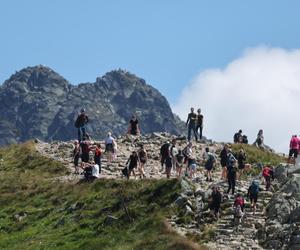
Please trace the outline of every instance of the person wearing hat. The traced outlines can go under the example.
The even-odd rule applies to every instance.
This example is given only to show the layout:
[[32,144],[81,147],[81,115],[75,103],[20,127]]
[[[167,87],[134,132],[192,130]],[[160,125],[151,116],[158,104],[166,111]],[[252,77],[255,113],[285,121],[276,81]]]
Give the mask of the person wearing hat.
[[87,137],[86,131],[86,127],[85,126],[89,121],[89,119],[85,112],[85,109],[83,108],[77,118],[75,122],[75,126],[78,130],[78,139],[79,143],[81,142],[84,137]]

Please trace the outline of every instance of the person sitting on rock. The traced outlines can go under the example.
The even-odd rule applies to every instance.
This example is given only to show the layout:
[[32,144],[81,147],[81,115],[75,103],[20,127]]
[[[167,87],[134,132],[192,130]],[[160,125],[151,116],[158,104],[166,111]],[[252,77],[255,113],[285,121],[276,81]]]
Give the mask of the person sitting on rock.
[[92,148],[91,145],[91,141],[84,137],[83,139],[84,140],[80,142],[81,152],[81,158],[82,162],[88,163],[90,159],[90,155],[89,154]]
[[90,163],[82,162],[81,167],[84,171],[84,175],[87,180],[95,180],[93,179],[99,178],[99,165],[94,163],[95,162]]
[[205,159],[205,168],[207,172],[206,175],[207,176],[206,181],[212,181],[212,173],[211,173],[213,168],[216,161],[216,159],[215,155],[211,152],[209,152],[209,148],[207,146],[205,149],[206,154],[204,154],[205,158],[204,161]]
[[136,173],[135,175],[134,168],[135,170],[138,166],[140,164],[138,155],[136,151],[133,151],[126,163],[127,166],[128,164],[128,174],[127,178],[129,179],[131,175],[132,172],[134,176],[136,179]]
[[235,132],[234,137],[233,140],[234,138],[234,143],[241,143],[242,142],[242,138],[243,134],[242,136],[242,130],[240,129],[236,134]]
[[129,122],[128,133],[128,134],[133,135],[138,135],[140,134],[139,125],[138,125],[139,123],[137,118],[134,114]]
[[99,173],[101,173],[101,166],[102,150],[101,145],[102,144],[98,143],[94,151],[94,161],[99,167]]
[[139,166],[140,178],[145,178],[145,165],[147,162],[147,153],[144,147],[144,145],[141,145],[140,150],[138,152],[139,162],[140,162]]
[[227,164],[228,156],[227,157],[228,153],[228,146],[229,148],[228,144],[225,144],[223,148],[220,153],[220,162],[222,169],[221,178],[222,180],[226,180],[227,176],[227,166],[226,168]]
[[184,156],[182,152],[182,150],[178,150],[178,154],[176,156],[176,174],[177,178],[180,178],[182,173],[183,164],[184,160]]
[[186,126],[188,126],[188,141],[192,140],[191,139],[191,131],[193,131],[195,138],[196,142],[198,139],[198,138],[196,130],[196,124],[197,116],[194,112],[194,108],[191,108],[191,112],[188,115],[187,121],[186,122]]
[[271,186],[271,179],[274,180],[274,176],[273,172],[274,174],[272,167],[268,164],[265,166],[264,167],[262,171],[262,176],[264,177],[266,185],[266,191],[270,191],[269,190]]
[[256,211],[256,206],[258,198],[258,194],[260,189],[259,188],[259,184],[258,180],[253,180],[251,184],[248,189],[247,197],[249,197],[250,198],[251,206],[253,213],[254,216]]
[[74,142],[73,156],[75,169],[75,174],[79,174],[79,166],[78,166],[80,155],[80,146],[78,141],[76,139]]
[[112,163],[115,150],[115,139],[112,137],[111,132],[108,132],[107,136],[105,140],[105,152],[107,156],[107,166],[111,165]]
[[255,146],[259,148],[264,149],[264,138],[263,131],[264,130],[260,129],[257,135],[257,137],[254,143]]
[[248,139],[246,135],[243,135],[242,138],[242,143],[244,144],[248,144]]
[[211,197],[211,201],[209,205],[210,210],[212,211],[215,218],[216,219],[218,220],[219,218],[219,212],[222,200],[222,195],[220,191],[219,187],[214,186],[213,189]]
[[299,148],[299,137],[298,139],[297,135],[293,135],[290,141],[289,154],[288,163],[295,165],[297,156],[298,156]]
[[83,140],[84,136],[86,139],[86,127],[85,127],[88,122],[89,122],[89,118],[88,117],[85,113],[85,109],[81,109],[81,112],[78,116],[75,122],[75,126],[78,130],[78,139],[79,143]]
[[161,168],[161,172],[164,172],[164,165],[166,162],[166,160],[169,156],[170,158],[170,143],[171,142],[167,141],[161,146],[160,150]]

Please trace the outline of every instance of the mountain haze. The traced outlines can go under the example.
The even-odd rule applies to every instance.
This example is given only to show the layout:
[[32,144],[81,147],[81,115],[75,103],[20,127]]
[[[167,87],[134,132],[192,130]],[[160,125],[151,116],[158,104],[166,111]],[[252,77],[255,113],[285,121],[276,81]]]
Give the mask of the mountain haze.
[[103,138],[109,130],[116,135],[125,133],[127,128],[129,119],[133,113],[137,113],[142,133],[157,131],[166,131],[175,134],[181,134],[183,130],[183,124],[177,116],[173,114],[169,104],[165,97],[161,95],[159,91],[149,85],[142,79],[124,70],[113,70],[102,77],[98,77],[94,83],[83,83],[76,86],[71,84],[57,73],[48,67],[40,65],[33,67],[28,67],[12,75],[0,88],[0,110],[2,118],[0,122],[0,145],[26,141],[36,137],[45,141],[58,140],[68,140],[76,138],[77,133],[74,122],[81,108],[85,108],[90,120],[88,131],[93,138]]

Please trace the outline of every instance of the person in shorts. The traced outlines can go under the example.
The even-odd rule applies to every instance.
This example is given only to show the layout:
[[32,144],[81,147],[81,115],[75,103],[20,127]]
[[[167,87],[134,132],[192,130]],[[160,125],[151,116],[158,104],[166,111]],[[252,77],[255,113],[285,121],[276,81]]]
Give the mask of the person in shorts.
[[300,141],[298,137],[296,136],[298,135],[293,135],[290,141],[290,145],[289,154],[288,163],[296,165],[295,164],[297,156],[298,158],[299,148],[299,141]]

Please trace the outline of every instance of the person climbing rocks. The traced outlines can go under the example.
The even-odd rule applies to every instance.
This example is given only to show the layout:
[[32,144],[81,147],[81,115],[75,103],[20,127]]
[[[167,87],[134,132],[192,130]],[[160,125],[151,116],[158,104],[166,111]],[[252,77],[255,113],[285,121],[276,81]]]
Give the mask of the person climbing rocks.
[[188,126],[188,141],[192,140],[191,139],[191,132],[193,131],[195,138],[196,141],[198,141],[198,138],[196,130],[197,115],[198,114],[194,113],[194,108],[191,108],[191,112],[188,115],[187,121],[186,122],[186,126]]
[[244,172],[246,159],[246,154],[244,150],[242,149],[241,148],[237,157],[238,164],[239,174],[238,180],[241,180],[241,178]]
[[184,156],[182,152],[182,150],[178,150],[178,154],[176,156],[176,174],[177,178],[180,178],[182,173],[183,164],[184,160]]
[[112,137],[111,132],[108,132],[107,136],[105,140],[105,152],[107,156],[107,166],[110,166],[112,163],[114,155],[115,149],[115,139]]
[[298,135],[293,135],[290,141],[289,154],[288,163],[291,164],[295,165],[296,161],[297,156],[298,157],[300,140],[299,139],[297,136]]
[[271,186],[271,180],[274,180],[274,173],[272,167],[268,164],[265,166],[264,167],[262,171],[262,176],[264,177],[266,185],[266,191],[270,191],[269,190]]
[[83,108],[77,118],[75,122],[75,126],[78,130],[78,138],[79,144],[83,139],[84,137],[87,138],[86,131],[86,125],[89,121],[89,119],[85,112],[85,109]]
[[164,166],[166,162],[166,160],[169,156],[170,158],[170,143],[171,142],[167,141],[161,146],[160,150],[161,166],[161,172],[164,172],[165,171]]
[[176,155],[178,154],[178,150],[176,146],[176,139],[172,139],[170,150],[171,158],[172,156],[172,161],[173,171],[176,172],[177,160],[177,159]]
[[237,194],[236,198],[235,198],[233,206],[234,208],[234,220],[239,222],[240,223],[244,215],[245,200],[244,199],[242,195],[241,194]]
[[131,118],[130,122],[129,120],[128,134],[134,135],[138,135],[140,134],[139,123],[137,118],[134,114]]
[[228,188],[227,193],[229,194],[231,189],[232,193],[233,196],[235,192],[236,178],[236,174],[237,170],[235,166],[236,161],[237,161],[233,155],[230,149],[228,155],[227,168],[227,172]]
[[206,147],[205,150],[206,154],[204,154],[205,158],[204,161],[205,159],[205,168],[207,172],[206,173],[206,177],[207,175],[206,181],[212,181],[212,176],[211,172],[213,168],[216,161],[216,159],[215,155],[211,152],[210,151],[208,147]]
[[145,169],[144,169],[147,162],[148,156],[147,158],[147,153],[144,147],[144,145],[142,145],[141,144],[140,149],[138,152],[139,161],[140,165],[139,163],[139,167],[138,169],[140,174],[140,178],[145,178]]
[[263,131],[264,130],[260,129],[257,135],[257,137],[254,143],[255,146],[259,148],[264,149],[264,138]]
[[234,138],[233,139],[234,143],[242,143],[242,139],[243,135],[242,134],[242,130],[241,129],[236,133],[234,134]]
[[219,218],[219,212],[222,200],[222,195],[220,191],[219,187],[214,186],[212,190],[211,200],[209,206],[209,207],[212,212],[215,219],[218,220]]
[[79,165],[80,151],[80,146],[78,141],[76,139],[74,142],[73,156],[74,162],[73,160],[75,169],[75,174],[79,174],[79,168],[78,163]]
[[92,163],[82,162],[81,167],[84,171],[84,175],[87,180],[93,180],[100,177],[99,172],[99,165],[93,162]]
[[226,168],[227,164],[228,156],[227,157],[228,153],[228,146],[229,148],[228,144],[225,144],[223,148],[220,153],[220,163],[222,168],[221,177],[222,180],[226,180],[227,178],[227,166]]
[[253,211],[253,215],[255,215],[256,210],[256,206],[258,198],[259,190],[260,192],[259,184],[258,180],[253,180],[251,184],[248,189],[247,197],[249,197],[251,205],[252,211]]
[[91,145],[91,141],[88,139],[84,137],[83,139],[84,140],[80,142],[81,152],[81,158],[82,162],[88,163],[90,160],[90,155],[89,155],[92,148]]
[[136,151],[133,151],[129,158],[128,159],[126,163],[127,166],[128,164],[128,174],[127,178],[129,179],[131,175],[132,172],[133,174],[136,179],[136,173],[135,175],[134,168],[135,170],[138,166],[140,164],[138,155]]
[[96,148],[94,150],[94,159],[95,165],[96,163],[99,167],[99,173],[101,173],[101,166],[102,150],[101,145],[99,142],[96,146]]
[[182,152],[184,156],[184,164],[186,164],[185,172],[185,176],[189,176],[188,160],[190,155],[193,155],[193,143],[190,141],[187,145],[182,151]]
[[196,130],[197,134],[199,130],[199,137],[200,141],[202,139],[203,127],[203,118],[204,118],[202,114],[201,113],[201,109],[198,109],[197,112],[197,117]]

